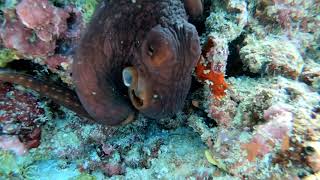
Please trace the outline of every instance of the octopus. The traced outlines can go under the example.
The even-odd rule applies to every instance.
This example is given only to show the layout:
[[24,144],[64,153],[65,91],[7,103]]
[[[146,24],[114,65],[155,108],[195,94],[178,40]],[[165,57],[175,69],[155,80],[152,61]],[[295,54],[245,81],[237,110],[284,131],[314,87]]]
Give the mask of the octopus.
[[132,122],[138,111],[147,117],[154,119],[172,116],[182,109],[191,84],[191,74],[200,56],[200,43],[196,28],[188,22],[188,18],[200,16],[202,12],[202,5],[201,0],[161,0],[157,1],[143,0],[102,0],[98,6],[77,47],[72,66],[72,76],[75,87],[75,92],[69,89],[56,86],[21,73],[2,69],[0,71],[0,80],[22,85],[35,90],[81,115],[102,124],[112,126],[122,125]]

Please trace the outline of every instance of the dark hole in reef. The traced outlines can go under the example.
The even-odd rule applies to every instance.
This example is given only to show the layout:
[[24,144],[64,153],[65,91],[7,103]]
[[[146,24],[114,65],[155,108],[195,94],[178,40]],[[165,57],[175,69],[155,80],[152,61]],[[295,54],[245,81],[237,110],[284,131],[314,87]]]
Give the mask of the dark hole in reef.
[[73,43],[69,41],[64,39],[58,39],[56,42],[55,54],[68,55],[74,54],[74,52],[73,48],[71,44]]
[[203,117],[205,124],[210,128],[217,127],[218,126],[217,122],[213,119],[210,118],[206,116],[207,117]]
[[0,23],[3,24],[4,20],[4,13],[0,8]]
[[304,150],[307,155],[312,155],[315,151],[315,149],[314,148],[310,146],[306,146]]
[[197,18],[190,18],[189,21],[191,23],[195,26],[198,32],[199,36],[200,36],[204,33],[206,32],[205,24],[206,18],[210,15],[211,1],[212,0],[204,0],[203,3],[203,15]]
[[304,171],[301,171],[297,173],[297,175],[299,178],[303,178],[307,176],[308,172]]
[[61,8],[65,7],[65,4],[64,3],[57,0],[55,0],[52,2],[54,6]]
[[202,85],[194,76],[192,76],[191,85],[190,89],[189,94],[194,92],[198,90],[198,89],[203,87],[203,83]]
[[70,30],[78,28],[77,23],[77,17],[76,13],[72,12],[70,13],[69,14],[69,18],[67,18],[67,24],[68,30]]
[[21,59],[22,60],[16,60],[12,61],[7,64],[7,68],[14,70],[18,72],[20,72],[31,75],[37,75],[36,71],[42,71],[42,73],[44,69],[41,65],[34,63],[33,62],[29,60],[25,60]]
[[187,97],[186,104],[184,108],[184,112],[187,112],[190,107],[192,107],[192,111],[191,113],[195,114],[198,116],[203,118],[204,119],[204,123],[210,128],[215,127],[217,127],[217,122],[207,116],[208,113],[203,110],[205,109],[195,107],[191,105],[192,100],[204,101],[204,98],[206,98],[202,89],[204,84],[200,83],[193,75],[192,80],[191,87]]
[[247,76],[254,78],[254,77],[258,77],[258,74],[252,73],[248,71],[244,70],[243,66],[244,66],[241,60],[239,50],[240,52],[240,48],[243,46],[243,42],[245,37],[245,33],[242,33],[242,34],[228,44],[229,50],[229,55],[227,59],[226,74],[227,77]]
[[320,114],[320,101],[319,104],[311,110],[313,111],[313,112],[317,114]]

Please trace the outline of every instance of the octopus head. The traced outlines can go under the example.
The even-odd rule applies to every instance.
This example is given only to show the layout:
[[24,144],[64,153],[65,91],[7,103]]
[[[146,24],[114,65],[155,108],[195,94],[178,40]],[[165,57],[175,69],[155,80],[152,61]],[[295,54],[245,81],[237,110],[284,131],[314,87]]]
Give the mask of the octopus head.
[[141,44],[137,49],[134,55],[135,60],[132,66],[124,68],[122,72],[123,81],[129,90],[129,95],[131,102],[136,109],[148,117],[156,119],[172,116],[177,112],[182,109],[188,92],[190,88],[191,80],[191,73],[199,58],[200,54],[200,45],[197,32],[194,26],[186,22],[171,27],[164,27],[160,25],[155,26],[148,32],[146,34]]

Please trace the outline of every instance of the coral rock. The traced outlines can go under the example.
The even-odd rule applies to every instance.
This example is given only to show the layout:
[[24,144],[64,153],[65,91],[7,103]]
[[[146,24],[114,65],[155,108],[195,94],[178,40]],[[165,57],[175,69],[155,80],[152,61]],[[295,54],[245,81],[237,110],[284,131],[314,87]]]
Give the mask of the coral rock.
[[312,87],[320,89],[320,66],[319,64],[312,61],[306,63],[301,74],[301,80],[307,84],[312,86]]
[[61,55],[54,55],[49,57],[43,62],[49,67],[50,71],[51,69],[54,73],[55,72],[60,68],[64,69],[65,70],[69,70],[70,72],[70,68],[72,61],[72,59],[68,57]]
[[65,10],[55,7],[46,0],[23,0],[17,5],[16,10],[19,17],[22,23],[27,27],[34,30],[39,38],[43,41],[48,42],[53,40],[54,36],[58,36],[63,33],[67,30],[67,23],[66,19],[70,16]]
[[311,142],[307,142],[305,145],[305,152],[307,155],[306,160],[308,165],[312,168],[313,172],[319,172],[320,170],[320,142],[312,141]]
[[0,136],[0,149],[11,151],[18,155],[23,155],[27,152],[27,148],[25,146],[22,142],[20,142],[19,138],[16,136],[9,136],[4,135]]
[[225,91],[228,86],[224,79],[227,59],[228,55],[228,50],[226,42],[222,39],[216,38],[209,35],[207,42],[204,46],[202,50],[202,55],[195,69],[195,73],[199,80],[203,81],[208,84],[214,97],[219,99],[226,95]]
[[17,50],[19,54],[26,56],[27,56],[39,57],[46,56],[54,51],[55,47],[55,41],[53,41],[47,42],[43,41],[36,36],[31,29],[26,28],[21,22],[16,19],[12,17],[7,17],[10,15],[7,15],[5,24],[0,33],[3,41],[3,44],[8,48]]
[[40,107],[37,100],[34,96],[29,93],[25,93],[16,89],[12,85],[0,83],[0,88],[0,128],[0,134],[5,134],[12,139],[11,135],[19,135],[19,142],[24,144],[24,148],[29,149],[38,147],[40,144],[40,140],[41,130],[39,127],[41,124],[37,121],[44,116],[45,112],[43,108]]
[[295,79],[299,76],[302,70],[304,62],[300,54],[294,44],[289,42],[291,41],[274,38],[267,37],[267,38],[260,40],[253,38],[246,39],[247,45],[241,48],[240,52],[240,56],[244,65],[250,72],[255,73],[259,73],[263,74],[266,73],[271,75],[275,74],[279,74],[290,78]]

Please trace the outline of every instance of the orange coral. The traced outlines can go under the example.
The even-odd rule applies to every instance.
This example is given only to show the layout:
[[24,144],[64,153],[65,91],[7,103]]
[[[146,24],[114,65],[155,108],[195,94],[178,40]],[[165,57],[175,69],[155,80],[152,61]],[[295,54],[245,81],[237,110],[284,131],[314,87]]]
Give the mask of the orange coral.
[[226,95],[225,90],[226,90],[228,86],[224,78],[224,73],[214,70],[214,69],[211,64],[211,63],[206,64],[206,65],[201,61],[202,57],[201,57],[195,69],[196,74],[198,78],[199,79],[208,83],[212,93],[214,96],[214,97],[219,99]]

